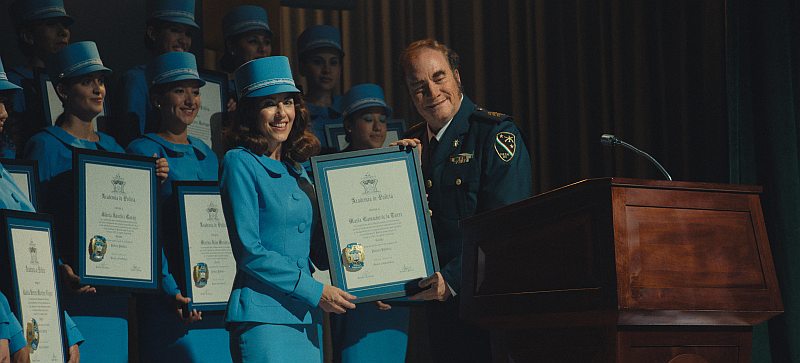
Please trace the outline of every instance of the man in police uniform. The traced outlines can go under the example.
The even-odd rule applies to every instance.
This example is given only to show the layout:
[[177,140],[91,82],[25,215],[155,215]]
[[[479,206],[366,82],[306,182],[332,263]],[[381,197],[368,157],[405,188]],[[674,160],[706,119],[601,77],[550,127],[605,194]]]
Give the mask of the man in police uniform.
[[421,281],[419,286],[426,289],[411,298],[432,301],[427,306],[433,354],[436,361],[490,361],[491,355],[488,332],[458,320],[458,295],[461,285],[462,238],[458,220],[521,200],[531,196],[532,188],[530,156],[519,131],[509,116],[485,110],[477,106],[463,94],[458,67],[458,55],[443,44],[431,39],[415,41],[406,48],[400,58],[400,63],[414,106],[425,121],[412,128],[398,144],[410,146],[422,145],[422,166],[441,271]]

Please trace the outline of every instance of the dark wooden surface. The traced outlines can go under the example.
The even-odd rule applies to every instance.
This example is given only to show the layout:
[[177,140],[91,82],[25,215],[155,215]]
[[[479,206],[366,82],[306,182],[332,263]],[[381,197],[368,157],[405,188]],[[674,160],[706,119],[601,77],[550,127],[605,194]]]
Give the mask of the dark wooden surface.
[[461,317],[491,329],[498,359],[516,354],[519,362],[536,356],[538,361],[707,362],[749,361],[751,326],[780,314],[783,310],[759,199],[760,187],[750,186],[608,178],[582,181],[463,221],[464,247]]

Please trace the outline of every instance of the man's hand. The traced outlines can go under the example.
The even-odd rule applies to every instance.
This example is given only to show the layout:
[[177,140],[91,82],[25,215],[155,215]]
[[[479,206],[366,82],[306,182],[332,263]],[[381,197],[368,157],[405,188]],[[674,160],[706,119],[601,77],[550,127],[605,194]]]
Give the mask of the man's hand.
[[72,292],[77,294],[92,293],[96,293],[96,288],[89,285],[80,286],[80,277],[75,274],[73,270],[69,265],[65,264],[61,264],[60,267],[61,271],[62,281]]
[[413,138],[409,139],[401,139],[393,142],[388,145],[391,146],[401,146],[410,148],[419,147],[421,152],[421,150],[422,144],[420,140],[416,138]]
[[392,306],[383,302],[379,300],[374,302],[377,308],[382,311],[387,311],[393,308],[392,307]]
[[186,324],[194,323],[194,322],[202,320],[202,312],[198,312],[197,310],[192,310],[187,317],[183,317],[183,309],[192,299],[183,296],[179,291],[174,297],[175,311],[179,319],[183,321]]
[[426,278],[421,280],[418,284],[420,288],[429,288],[410,297],[411,300],[431,300],[446,301],[451,295],[449,287],[440,272],[436,272],[436,273]]
[[319,305],[325,312],[341,314],[346,312],[346,309],[354,309],[357,307],[351,301],[356,299],[356,297],[336,287],[329,285],[324,285],[323,292],[319,302]]

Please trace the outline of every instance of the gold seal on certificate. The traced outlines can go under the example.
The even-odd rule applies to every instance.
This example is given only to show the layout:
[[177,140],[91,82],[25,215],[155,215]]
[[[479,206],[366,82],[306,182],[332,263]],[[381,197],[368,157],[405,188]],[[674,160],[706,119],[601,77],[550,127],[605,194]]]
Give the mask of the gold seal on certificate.
[[39,326],[35,318],[32,318],[31,321],[27,322],[26,327],[26,338],[28,345],[31,349],[31,353],[39,348],[40,337]]
[[199,288],[202,288],[206,286],[208,281],[209,275],[209,270],[207,264],[203,262],[198,262],[193,268],[193,277],[194,285]]
[[108,244],[104,236],[96,235],[90,238],[88,245],[89,255],[90,260],[94,262],[99,262],[103,260],[107,251]]
[[361,244],[357,243],[349,243],[343,250],[342,256],[345,267],[347,271],[354,272],[361,270],[364,266],[365,256],[365,249]]

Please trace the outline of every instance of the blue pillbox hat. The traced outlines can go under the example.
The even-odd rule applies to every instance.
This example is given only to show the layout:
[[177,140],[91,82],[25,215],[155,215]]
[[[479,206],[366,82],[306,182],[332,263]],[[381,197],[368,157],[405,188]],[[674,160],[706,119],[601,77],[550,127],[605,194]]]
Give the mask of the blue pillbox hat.
[[386,112],[387,116],[392,115],[392,109],[386,104],[383,89],[375,84],[367,83],[354,86],[343,95],[341,99],[341,112],[344,118],[351,114],[363,109],[371,107],[382,107]]
[[316,49],[328,47],[329,48],[334,48],[343,54],[340,30],[336,28],[328,25],[316,25],[308,28],[298,37],[297,46],[299,55],[303,55],[303,54]]
[[200,78],[195,56],[191,53],[187,52],[168,52],[157,57],[150,62],[146,68],[146,78],[149,87],[162,84],[186,80],[192,80],[199,81],[201,86],[207,82]]
[[4,69],[3,62],[2,64],[2,59],[0,59],[0,91],[17,90],[22,88],[10,82]]
[[237,69],[234,74],[238,97],[261,97],[279,93],[289,92],[300,93],[292,77],[290,65],[287,57],[283,56],[271,56],[252,60],[244,64]]
[[271,38],[272,32],[269,26],[267,14],[266,10],[260,6],[248,5],[243,5],[232,8],[223,19],[223,34],[226,39],[231,36],[254,30],[263,30],[267,32]]
[[17,26],[39,20],[51,19],[55,18],[60,20],[66,26],[72,25],[74,21],[66,12],[63,0],[16,0],[11,6],[11,13]]
[[195,0],[156,0],[152,10],[148,17],[148,20],[157,20],[181,24],[187,25],[197,29],[200,29],[199,25],[195,22]]
[[83,41],[68,45],[55,54],[49,57],[46,63],[47,74],[55,85],[66,78],[75,77],[91,73],[98,72],[108,73],[112,70],[104,66],[95,43],[91,41]]

